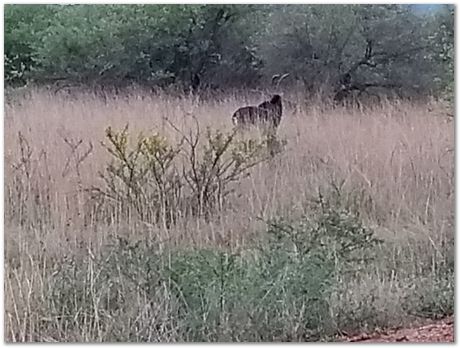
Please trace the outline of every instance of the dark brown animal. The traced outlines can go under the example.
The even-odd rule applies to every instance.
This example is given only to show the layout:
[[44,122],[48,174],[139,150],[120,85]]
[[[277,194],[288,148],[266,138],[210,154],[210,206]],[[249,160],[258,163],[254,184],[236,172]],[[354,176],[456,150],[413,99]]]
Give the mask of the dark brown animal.
[[271,122],[275,127],[278,127],[281,121],[282,113],[282,104],[281,97],[278,95],[273,95],[273,96],[270,101],[266,101],[258,105],[259,110],[260,109],[268,111],[267,112],[268,119],[264,120],[267,122]]
[[267,125],[276,128],[278,127],[281,121],[282,113],[282,106],[281,97],[278,95],[274,95],[270,101],[266,101],[262,103],[257,106],[249,106],[243,107],[239,109],[233,114],[232,119],[234,126],[260,125]]

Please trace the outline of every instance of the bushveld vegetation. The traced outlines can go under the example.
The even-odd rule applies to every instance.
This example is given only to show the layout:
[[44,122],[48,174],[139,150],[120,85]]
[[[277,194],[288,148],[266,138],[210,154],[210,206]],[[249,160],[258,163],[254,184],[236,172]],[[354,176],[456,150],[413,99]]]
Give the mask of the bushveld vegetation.
[[[5,212],[5,334],[7,342],[180,342],[303,341],[336,340],[340,334],[411,323],[454,313],[454,131],[452,113],[453,59],[453,9],[443,7],[434,15],[420,16],[403,6],[259,6],[245,5],[199,6],[165,5],[5,6],[5,76],[7,87],[5,107]],[[282,91],[283,114],[277,131],[255,128],[235,130],[231,116],[242,105],[255,105]],[[273,90],[268,84],[274,72],[287,78]],[[360,95],[359,103],[336,103]],[[63,85],[49,84],[58,79]]]
[[452,313],[454,284],[454,128],[438,103],[386,102],[371,109],[329,109],[320,103],[287,112],[275,140],[254,129],[244,134],[233,134],[230,116],[242,99],[231,97],[219,102],[201,102],[196,98],[136,94],[107,101],[88,94],[64,98],[42,91],[32,91],[21,103],[5,106],[5,330],[8,341],[292,341],[330,339],[342,331],[364,330]]
[[65,90],[77,88],[115,90],[135,84],[154,90],[167,87],[179,90],[209,90],[227,93],[230,88],[257,88],[268,84],[274,74],[290,73],[290,77],[282,86],[300,89],[303,95],[334,95],[339,102],[353,97],[385,94],[403,97],[435,94],[453,97],[454,7],[450,5],[439,5],[435,10],[419,13],[410,5],[209,5],[5,5],[5,77],[8,85],[22,86],[28,82],[43,85],[54,84],[54,90]]

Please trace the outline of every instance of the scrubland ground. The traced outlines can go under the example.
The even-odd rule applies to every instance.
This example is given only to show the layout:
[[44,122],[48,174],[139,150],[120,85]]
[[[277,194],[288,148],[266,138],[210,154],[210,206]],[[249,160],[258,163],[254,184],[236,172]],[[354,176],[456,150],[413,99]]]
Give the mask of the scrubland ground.
[[[454,313],[454,126],[439,104],[384,101],[369,108],[329,108],[321,103],[306,104],[290,97],[277,137],[283,148],[272,156],[264,157],[247,151],[247,146],[264,146],[264,136],[255,129],[232,138],[231,114],[241,105],[260,102],[261,97],[231,97],[201,102],[197,97],[140,94],[102,99],[88,94],[56,95],[34,90],[27,97],[5,105],[5,333],[7,341],[74,342],[145,341],[293,341],[334,340],[336,335],[416,322],[421,318],[437,318]],[[227,181],[210,165],[220,145],[223,149],[222,163],[249,163],[248,168]],[[246,139],[243,155],[223,145],[222,138],[238,144],[240,137]],[[192,162],[190,138],[201,139],[195,155],[200,159]],[[158,136],[137,143],[139,133]],[[144,180],[136,166],[153,175]],[[209,187],[212,192],[207,200],[200,187]],[[169,164],[157,173],[158,165],[163,160]],[[142,145],[154,149],[146,155]],[[192,176],[194,162],[199,175]],[[129,123],[128,133],[119,132]]]

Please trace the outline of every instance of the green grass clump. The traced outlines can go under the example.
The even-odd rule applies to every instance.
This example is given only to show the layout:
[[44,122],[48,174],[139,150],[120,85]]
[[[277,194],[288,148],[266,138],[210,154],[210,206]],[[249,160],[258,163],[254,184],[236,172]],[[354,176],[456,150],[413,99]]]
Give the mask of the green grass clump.
[[357,217],[346,211],[337,211],[323,204],[311,216],[302,218],[295,223],[280,219],[269,221],[265,241],[237,253],[216,249],[161,249],[158,245],[143,241],[133,242],[120,238],[107,247],[97,256],[62,258],[53,273],[47,275],[45,295],[39,311],[48,320],[41,320],[41,330],[57,340],[114,341],[124,340],[144,342],[159,341],[209,341],[213,342],[266,341],[310,341],[332,336],[337,330],[329,301],[341,281],[341,274],[362,264],[377,243],[371,231],[364,227]]

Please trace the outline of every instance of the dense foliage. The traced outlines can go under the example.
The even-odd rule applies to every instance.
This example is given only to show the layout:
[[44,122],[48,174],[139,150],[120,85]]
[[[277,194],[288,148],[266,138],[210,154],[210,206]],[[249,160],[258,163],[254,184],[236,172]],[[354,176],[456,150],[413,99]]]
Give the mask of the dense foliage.
[[25,85],[29,80],[39,84],[49,84],[58,80],[78,85],[122,87],[133,84],[149,87],[175,85],[187,89],[267,86],[274,74],[290,73],[285,83],[298,85],[310,92],[324,91],[331,92],[340,100],[354,93],[368,92],[377,89],[416,94],[440,94],[453,91],[454,6],[440,6],[425,13],[419,13],[410,6],[398,5],[5,5],[5,77],[8,86]]

